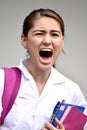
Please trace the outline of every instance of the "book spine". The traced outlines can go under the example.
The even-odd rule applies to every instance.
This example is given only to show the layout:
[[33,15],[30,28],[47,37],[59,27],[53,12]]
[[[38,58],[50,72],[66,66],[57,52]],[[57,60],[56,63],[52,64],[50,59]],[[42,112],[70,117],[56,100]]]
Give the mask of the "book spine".
[[58,112],[60,108],[61,104],[61,102],[58,102],[55,107],[53,111],[52,115],[49,122],[55,126],[56,128],[57,124],[55,123],[55,119],[56,115]]

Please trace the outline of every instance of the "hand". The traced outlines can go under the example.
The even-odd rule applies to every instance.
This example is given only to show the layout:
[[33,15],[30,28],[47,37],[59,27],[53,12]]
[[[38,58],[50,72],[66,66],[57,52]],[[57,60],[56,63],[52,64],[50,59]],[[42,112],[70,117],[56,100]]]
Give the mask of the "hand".
[[56,118],[55,117],[56,124],[57,122],[57,127],[54,127],[51,123],[47,122],[45,123],[45,127],[40,130],[65,130],[65,129],[62,123]]

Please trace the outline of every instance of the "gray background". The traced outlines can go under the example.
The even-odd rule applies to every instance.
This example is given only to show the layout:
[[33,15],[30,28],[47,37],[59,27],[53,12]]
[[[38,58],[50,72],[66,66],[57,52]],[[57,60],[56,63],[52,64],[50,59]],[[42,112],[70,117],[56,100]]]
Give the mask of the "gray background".
[[87,51],[87,0],[0,0],[0,67],[8,67],[13,66],[17,64],[19,64],[20,58],[22,58],[26,56],[26,52],[20,43],[20,37],[22,30],[22,24],[25,17],[28,13],[34,9],[39,8],[50,8],[56,11],[61,15],[65,22],[65,27],[66,31],[65,38],[65,46],[64,48],[66,55],[61,54],[56,63],[56,68],[62,73],[68,77],[72,80],[79,84],[80,87],[86,98],[87,99]]
[[87,0],[74,0],[76,1],[68,0],[42,0],[44,1],[38,0],[13,0],[15,1],[9,0],[0,0],[0,67],[9,67],[14,65],[19,64],[20,58],[22,58],[26,56],[26,52],[24,48],[21,46],[20,41],[20,37],[22,30],[22,24],[25,17],[28,13],[34,9],[39,8],[49,8],[53,9],[59,13],[61,15],[65,22],[65,45],[64,49],[66,54],[61,54],[57,61],[56,66],[57,69],[62,73],[68,77],[72,80],[78,83],[84,94],[87,100],[87,93],[86,95],[87,89]]
[[22,24],[25,17],[29,12],[36,8],[49,8],[53,9],[59,13],[61,15],[65,22],[65,30],[66,28],[65,37],[65,45],[64,49],[66,54],[67,55],[61,54],[57,61],[56,66],[59,71],[73,80],[79,84],[87,100],[87,94],[86,96],[87,88],[87,0],[74,0],[76,1],[68,0],[42,0],[44,1],[38,0],[13,0],[15,1],[9,0],[0,0],[0,67],[7,67],[19,64],[20,58],[24,57],[26,56],[26,52],[20,43],[20,37],[22,30]]

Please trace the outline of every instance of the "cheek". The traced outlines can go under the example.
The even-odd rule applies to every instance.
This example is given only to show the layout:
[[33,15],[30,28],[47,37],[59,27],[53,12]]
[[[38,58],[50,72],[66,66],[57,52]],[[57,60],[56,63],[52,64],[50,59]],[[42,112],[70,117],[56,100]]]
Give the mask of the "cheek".
[[36,50],[34,49],[38,48],[38,46],[37,41],[33,39],[29,39],[28,44],[28,49],[31,50]]
[[62,48],[63,50],[64,45],[64,41],[62,40],[60,40],[56,42],[54,46],[54,47],[57,52],[61,52]]
[[38,55],[38,50],[39,46],[36,41],[32,40],[30,42],[29,40],[28,50],[31,57],[31,55],[34,56]]

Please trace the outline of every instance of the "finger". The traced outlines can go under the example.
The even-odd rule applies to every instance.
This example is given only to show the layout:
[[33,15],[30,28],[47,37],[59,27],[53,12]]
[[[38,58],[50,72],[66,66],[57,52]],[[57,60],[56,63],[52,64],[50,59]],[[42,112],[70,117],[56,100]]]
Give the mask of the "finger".
[[47,128],[47,130],[55,130],[55,128],[51,123],[47,122],[45,124],[45,128]]
[[44,127],[45,128],[40,129],[43,130],[48,130],[48,129]]
[[59,121],[56,117],[55,120],[57,124],[59,129],[65,130],[65,129],[61,121]]

